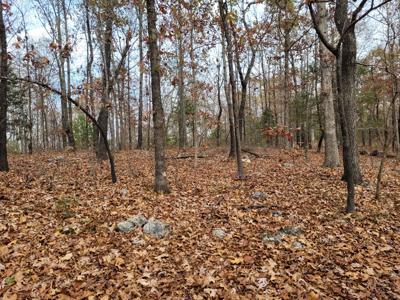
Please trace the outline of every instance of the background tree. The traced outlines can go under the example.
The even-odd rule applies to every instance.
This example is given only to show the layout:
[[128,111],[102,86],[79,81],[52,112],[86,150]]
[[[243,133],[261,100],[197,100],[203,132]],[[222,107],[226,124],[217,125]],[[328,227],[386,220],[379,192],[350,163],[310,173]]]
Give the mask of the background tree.
[[6,77],[8,76],[8,58],[9,56],[7,48],[7,39],[4,18],[4,13],[8,8],[8,4],[0,4],[0,43],[1,47],[0,60],[0,77],[1,75],[0,84],[0,171],[8,171],[9,167],[8,165],[7,152],[7,88],[7,81]]

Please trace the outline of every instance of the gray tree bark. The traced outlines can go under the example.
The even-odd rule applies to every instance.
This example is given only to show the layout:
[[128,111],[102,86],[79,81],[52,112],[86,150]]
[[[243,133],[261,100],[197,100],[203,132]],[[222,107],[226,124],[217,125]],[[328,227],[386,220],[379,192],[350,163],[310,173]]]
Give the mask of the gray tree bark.
[[[339,154],[336,133],[335,113],[334,106],[334,101],[332,83],[332,77],[331,66],[334,59],[332,55],[321,41],[319,46],[320,50],[321,81],[320,95],[324,110],[324,128],[325,150],[324,161],[323,165],[330,168],[340,166],[339,158]],[[319,26],[321,31],[325,36],[329,36],[328,25],[328,14],[325,3],[318,3],[318,12]]]
[[155,156],[155,176],[154,189],[155,191],[164,193],[169,192],[169,187],[166,175],[165,156],[164,152],[165,142],[165,127],[164,112],[161,99],[160,66],[160,57],[157,43],[158,41],[158,35],[156,26],[157,16],[155,6],[155,0],[146,0],[147,8],[148,32],[149,53],[151,69],[151,85],[153,109],[154,136]]

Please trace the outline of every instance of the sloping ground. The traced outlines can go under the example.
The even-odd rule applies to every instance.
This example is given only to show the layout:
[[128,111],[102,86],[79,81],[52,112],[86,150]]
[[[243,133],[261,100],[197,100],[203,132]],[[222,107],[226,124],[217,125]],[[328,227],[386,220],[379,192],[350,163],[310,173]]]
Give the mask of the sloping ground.
[[[234,162],[226,159],[222,151],[209,149],[207,158],[200,158],[198,167],[194,169],[192,159],[168,159],[168,172],[172,193],[167,195],[158,195],[152,192],[153,174],[151,152],[141,151],[124,152],[116,155],[119,182],[113,185],[110,181],[107,165],[98,166],[90,153],[11,156],[11,172],[0,175],[0,295],[5,299],[281,299],[400,299],[400,186],[400,165],[388,160],[380,203],[373,200],[378,159],[362,157],[362,165],[366,180],[371,183],[357,188],[358,211],[351,216],[344,214],[345,200],[345,184],[340,181],[341,169],[330,170],[321,167],[322,156],[311,153],[309,162],[293,152],[267,150],[268,156],[251,160],[245,167],[249,180],[239,181],[234,180]],[[165,239],[157,239],[144,235],[140,228],[128,233],[115,232],[115,225],[120,221],[140,213],[166,221],[173,227],[171,233]],[[285,236],[280,243],[264,243],[261,236],[266,232],[275,232],[286,226],[299,227],[304,231],[300,236]],[[222,240],[212,235],[213,228],[222,228],[229,234]],[[267,194],[267,200],[253,200],[251,194],[257,191]],[[170,150],[168,157],[176,156],[176,152]],[[296,240],[303,247],[293,247]]]

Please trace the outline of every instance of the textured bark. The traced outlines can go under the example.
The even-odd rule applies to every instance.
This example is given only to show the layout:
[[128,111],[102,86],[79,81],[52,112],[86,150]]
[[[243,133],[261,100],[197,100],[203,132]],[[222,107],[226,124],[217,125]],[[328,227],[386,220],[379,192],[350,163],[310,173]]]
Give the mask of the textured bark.
[[[331,66],[333,62],[333,57],[329,50],[320,41],[320,55],[321,77],[321,88],[320,97],[323,105],[324,117],[324,128],[325,150],[324,161],[323,165],[326,167],[336,167],[340,165],[338,147],[336,133],[335,115],[332,82],[332,77]],[[328,37],[328,14],[325,3],[319,3],[318,8],[319,25],[321,32]]]
[[143,43],[143,10],[142,1],[139,2],[138,9],[139,34],[139,98],[138,121],[138,130],[137,145],[137,149],[143,149],[143,88],[144,66]]
[[221,144],[221,118],[223,110],[222,108],[221,95],[220,73],[220,65],[217,66],[218,71],[217,76],[217,96],[218,106],[217,125],[216,134],[217,146],[220,146]]
[[235,140],[235,148],[237,167],[237,179],[243,179],[245,178],[242,159],[241,158],[241,146],[239,134],[238,114],[238,110],[236,106],[236,100],[237,102],[235,75],[233,65],[233,50],[232,37],[230,32],[231,28],[228,23],[227,17],[228,13],[227,3],[222,0],[218,0],[221,19],[222,23],[222,29],[225,36],[227,48],[228,65],[230,86],[231,86],[232,105],[233,113],[234,132]]
[[[72,126],[72,105],[69,101],[68,103],[68,107],[67,116],[68,116],[67,123],[67,132],[68,146],[72,147],[74,149],[76,148],[75,143]],[[61,0],[61,2],[63,17],[64,26],[65,42],[68,43],[69,41],[69,32],[68,28],[67,11],[66,7],[65,0]],[[68,55],[66,59],[67,65],[66,75],[67,75],[66,81],[67,85],[67,97],[71,97],[71,67],[70,56]]]
[[[343,180],[347,181],[352,180],[356,184],[362,183],[362,177],[359,162],[359,157],[356,139],[356,122],[357,118],[355,92],[355,83],[356,61],[357,48],[356,43],[355,28],[351,27],[343,37],[342,42],[337,60],[337,86],[340,110],[341,127],[343,138],[343,151],[344,171]],[[348,22],[347,12],[348,0],[338,0],[338,3],[335,17],[337,26],[339,32],[343,31],[344,27]]]
[[234,157],[235,155],[235,147],[236,149],[235,140],[233,114],[232,102],[228,80],[227,73],[226,51],[225,38],[223,32],[222,33],[222,38],[221,42],[222,46],[222,53],[221,53],[223,64],[223,77],[224,85],[225,97],[227,101],[228,111],[229,128],[230,138],[230,144],[229,157]]
[[153,112],[154,134],[155,158],[155,175],[154,190],[157,192],[169,192],[169,187],[166,175],[165,156],[164,152],[165,136],[164,113],[161,98],[160,67],[160,57],[157,43],[158,37],[156,25],[157,20],[157,16],[155,8],[155,0],[146,0],[147,8],[148,32],[149,53],[151,69],[151,86],[152,94]]
[[0,45],[1,49],[0,56],[0,74],[1,78],[0,83],[0,171],[8,171],[9,169],[7,155],[7,92],[7,80],[6,78],[8,74],[8,61],[7,42],[6,31],[4,23],[3,14],[3,8],[0,4]]
[[[100,110],[97,122],[98,122],[102,130],[105,134],[106,139],[108,136],[109,108],[111,103],[110,94],[112,89],[111,76],[112,40],[112,26],[113,28],[112,11],[113,9],[111,3],[107,8],[106,12],[107,18],[105,22],[105,27],[104,34],[102,42],[104,46],[103,52],[104,58],[103,56],[102,85],[102,98],[101,100],[102,106]],[[107,155],[104,138],[96,128],[95,133],[96,156],[98,160],[103,160],[107,159]]]
[[[90,17],[89,0],[85,0],[86,33],[87,45],[88,45],[87,50],[86,80],[87,88],[87,98],[86,109],[94,115],[94,95],[93,80],[92,67],[94,59],[93,48],[92,35],[91,30]],[[87,135],[87,146],[89,146],[89,135]],[[87,123],[87,131],[88,129],[89,123]],[[90,111],[89,109],[90,106]]]
[[[178,43],[178,86],[179,108],[179,116],[178,120],[179,134],[179,148],[181,149],[185,148],[187,143],[186,120],[186,105],[184,95],[184,63],[185,65],[184,57],[183,32],[181,28],[179,28],[178,37],[177,35]],[[181,9],[181,4],[179,1],[179,12]]]

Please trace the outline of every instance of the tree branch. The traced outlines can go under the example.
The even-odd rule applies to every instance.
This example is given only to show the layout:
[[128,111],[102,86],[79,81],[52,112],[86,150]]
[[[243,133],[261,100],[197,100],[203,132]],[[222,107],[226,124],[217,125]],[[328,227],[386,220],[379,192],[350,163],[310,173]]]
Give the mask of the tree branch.
[[[95,117],[94,117],[82,106],[76,101],[69,96],[65,95],[66,99],[73,104],[87,116],[93,123],[97,127],[103,138],[106,148],[108,154],[111,172],[112,182],[115,183],[118,181],[116,176],[114,159],[109,146],[105,133],[101,127],[98,123]],[[14,78],[4,77],[0,78],[10,81],[15,80],[37,85],[46,89],[60,96],[64,96],[62,92],[44,83],[32,80],[28,78],[12,77]]]
[[324,35],[320,29],[317,21],[316,18],[315,12],[312,6],[312,5],[311,1],[308,5],[311,17],[314,27],[315,30],[321,41],[330,52],[336,56],[338,56],[338,46],[334,47],[331,43],[329,43],[327,39]]

